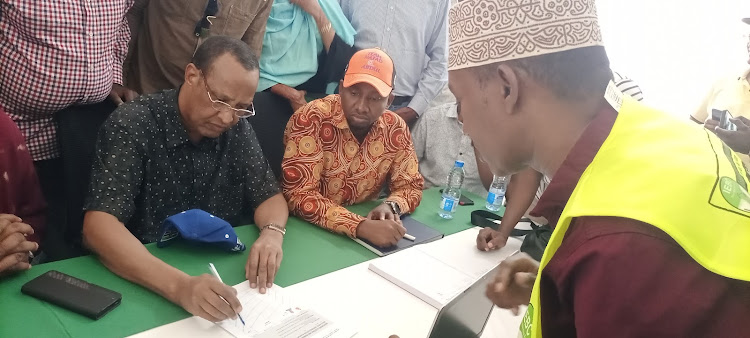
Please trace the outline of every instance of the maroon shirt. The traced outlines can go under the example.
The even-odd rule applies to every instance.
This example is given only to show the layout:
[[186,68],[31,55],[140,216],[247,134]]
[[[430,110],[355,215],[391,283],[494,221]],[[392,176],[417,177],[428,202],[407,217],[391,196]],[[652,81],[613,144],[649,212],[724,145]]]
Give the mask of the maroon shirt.
[[[572,221],[561,245],[540,276],[541,322],[544,337],[745,337],[750,337],[750,283],[727,278],[710,272],[696,262],[668,235],[652,225],[625,217],[578,217]],[[534,210],[533,214],[546,217],[552,225],[556,224],[582,173],[591,162],[611,130],[617,114],[610,106],[603,109],[585,130],[560,167]]]
[[45,214],[46,206],[32,160],[24,141],[24,137],[16,125],[0,107],[0,213],[16,215],[34,228],[35,232],[32,236],[29,236],[29,240],[39,243],[43,233],[46,218]]

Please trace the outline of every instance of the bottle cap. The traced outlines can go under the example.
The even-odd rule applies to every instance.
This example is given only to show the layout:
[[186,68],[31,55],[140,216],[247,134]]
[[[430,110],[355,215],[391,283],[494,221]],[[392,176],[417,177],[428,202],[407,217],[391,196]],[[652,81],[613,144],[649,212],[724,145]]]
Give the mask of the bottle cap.
[[462,167],[464,166],[464,162],[459,160],[455,161],[455,167],[463,168]]

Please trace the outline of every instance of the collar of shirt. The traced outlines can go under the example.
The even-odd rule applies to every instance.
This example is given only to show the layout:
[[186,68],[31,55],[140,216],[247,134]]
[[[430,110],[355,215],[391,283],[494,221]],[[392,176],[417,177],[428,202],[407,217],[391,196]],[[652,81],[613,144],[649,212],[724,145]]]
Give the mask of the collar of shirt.
[[592,161],[611,131],[617,117],[617,112],[605,102],[600,111],[588,125],[559,168],[552,178],[546,190],[542,195],[534,209],[530,214],[536,217],[545,217],[553,228],[556,225],[563,210],[584,171]]
[[[468,135],[463,132],[463,124],[458,118],[457,105],[454,101],[454,103],[446,104],[444,111],[444,116],[454,121],[456,125],[458,125],[459,129],[461,132],[461,138],[465,138],[469,139],[468,144],[472,146],[471,150],[473,151],[473,144]],[[464,153],[469,150],[463,150]]]
[[449,118],[458,119],[457,107],[457,103],[451,103],[447,105],[445,110],[444,111],[445,116]]

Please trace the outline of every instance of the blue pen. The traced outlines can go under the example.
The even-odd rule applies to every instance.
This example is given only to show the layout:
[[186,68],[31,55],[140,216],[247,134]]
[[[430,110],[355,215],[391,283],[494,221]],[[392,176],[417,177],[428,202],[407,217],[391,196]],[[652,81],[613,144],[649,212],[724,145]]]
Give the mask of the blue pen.
[[[224,283],[223,282],[218,272],[215,267],[212,263],[209,263],[209,269],[214,276],[222,283]],[[242,323],[244,327],[245,324],[246,325],[244,320],[239,313],[237,313],[238,317]],[[219,297],[232,307],[231,306],[227,300],[223,297],[219,295]]]

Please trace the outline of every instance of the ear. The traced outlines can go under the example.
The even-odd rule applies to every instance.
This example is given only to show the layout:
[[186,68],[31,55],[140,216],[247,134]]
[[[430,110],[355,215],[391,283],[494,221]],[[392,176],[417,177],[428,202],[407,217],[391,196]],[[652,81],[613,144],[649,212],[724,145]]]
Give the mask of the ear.
[[502,95],[505,105],[506,111],[510,114],[515,114],[518,110],[518,103],[520,87],[520,78],[517,69],[511,67],[506,64],[500,64],[496,69],[499,81],[500,91],[499,95]]
[[200,80],[201,76],[201,72],[200,71],[193,63],[189,63],[186,67],[185,70],[185,74],[184,81],[186,85],[189,85],[194,86],[198,84]]
[[393,92],[392,90],[388,97],[386,107],[386,109],[391,106],[395,98],[395,94],[394,96]]

